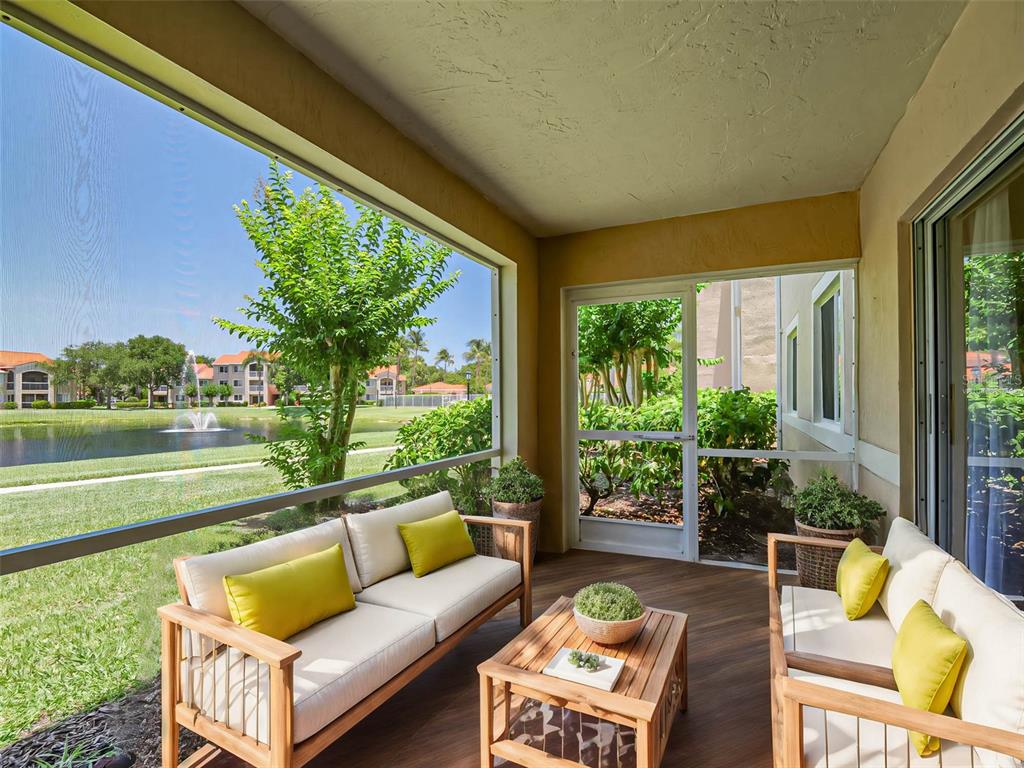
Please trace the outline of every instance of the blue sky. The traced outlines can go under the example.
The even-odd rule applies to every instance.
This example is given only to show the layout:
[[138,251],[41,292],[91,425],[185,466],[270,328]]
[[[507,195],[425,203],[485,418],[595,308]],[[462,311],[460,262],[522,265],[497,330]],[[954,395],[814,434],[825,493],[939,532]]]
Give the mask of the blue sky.
[[[240,350],[246,345],[209,322],[212,315],[236,317],[245,293],[255,292],[261,278],[254,252],[231,208],[243,198],[251,200],[258,179],[267,176],[267,157],[5,25],[0,28],[0,348],[56,354],[66,345],[93,339],[119,340],[141,333],[167,335],[200,353],[213,355]],[[490,274],[488,269],[456,253],[449,264],[463,273],[458,284],[435,304],[430,313],[438,322],[425,331],[431,355],[443,345],[460,358],[468,338],[490,338]],[[316,183],[297,172],[292,183],[299,189]]]

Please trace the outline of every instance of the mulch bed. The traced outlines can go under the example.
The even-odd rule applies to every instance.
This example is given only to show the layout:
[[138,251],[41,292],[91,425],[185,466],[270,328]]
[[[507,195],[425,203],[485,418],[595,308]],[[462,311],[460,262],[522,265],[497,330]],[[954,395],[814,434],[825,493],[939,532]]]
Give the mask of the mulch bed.
[[[78,714],[31,734],[0,751],[0,766],[27,768],[54,763],[64,768],[120,768],[131,765],[135,768],[160,768],[161,715],[160,683],[158,679],[114,701],[104,704],[91,711]],[[202,738],[181,727],[181,752],[187,755],[206,743]],[[58,762],[62,757],[79,749],[81,760],[66,763]],[[96,761],[97,756],[112,753],[120,760]]]

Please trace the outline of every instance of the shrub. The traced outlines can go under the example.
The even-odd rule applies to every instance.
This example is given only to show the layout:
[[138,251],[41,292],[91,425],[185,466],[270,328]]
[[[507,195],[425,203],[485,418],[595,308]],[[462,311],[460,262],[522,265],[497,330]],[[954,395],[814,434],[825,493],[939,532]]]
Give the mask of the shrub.
[[6,410],[13,410],[17,408],[17,403],[13,401],[4,401],[0,407]]
[[602,621],[626,621],[638,618],[643,614],[643,606],[635,592],[623,584],[602,582],[589,585],[578,591],[574,597],[574,605],[577,611],[590,618]]
[[861,528],[869,531],[878,519],[884,515],[884,509],[878,502],[852,490],[838,480],[835,474],[826,468],[817,476],[795,494],[794,510],[797,521],[805,525],[825,529],[852,529]]
[[55,404],[55,408],[60,409],[90,409],[96,407],[96,400],[87,398],[78,400],[62,402],[58,402]]
[[542,479],[531,472],[522,458],[517,456],[509,462],[501,466],[495,479],[488,484],[485,490],[486,496],[497,502],[525,504],[541,499],[544,494],[544,487]]
[[[480,398],[469,401],[460,401],[434,409],[413,419],[398,430],[396,441],[399,447],[388,459],[386,469],[405,467],[490,449],[492,445],[492,404],[490,398]],[[451,493],[457,509],[468,514],[483,514],[488,511],[483,491],[490,478],[490,465],[488,460],[462,465],[451,470],[433,473],[401,481],[411,497],[419,497],[447,489]]]
[[48,400],[42,399],[37,399],[32,402],[31,408],[36,410],[49,409],[51,408],[51,404]]
[[147,401],[143,400],[126,399],[124,400],[120,400],[115,403],[115,408],[122,409],[147,408]]

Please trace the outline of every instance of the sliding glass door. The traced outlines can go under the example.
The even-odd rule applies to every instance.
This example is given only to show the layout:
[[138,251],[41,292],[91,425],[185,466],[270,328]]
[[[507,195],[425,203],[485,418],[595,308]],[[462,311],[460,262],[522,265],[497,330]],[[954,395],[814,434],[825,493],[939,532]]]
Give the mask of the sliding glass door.
[[918,229],[924,255],[919,264],[919,281],[929,288],[918,320],[924,325],[922,359],[927,375],[922,378],[925,428],[920,436],[928,463],[921,475],[922,517],[931,524],[935,538],[992,587],[1017,598],[1024,594],[1024,383],[1021,376],[1024,347],[1024,149],[1017,148],[960,193],[941,214]]

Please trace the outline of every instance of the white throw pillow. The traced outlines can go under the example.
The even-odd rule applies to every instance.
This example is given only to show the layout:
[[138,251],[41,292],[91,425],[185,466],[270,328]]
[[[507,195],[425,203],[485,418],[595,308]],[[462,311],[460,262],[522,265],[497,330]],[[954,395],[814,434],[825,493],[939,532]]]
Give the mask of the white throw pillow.
[[935,544],[912,523],[902,518],[896,518],[891,524],[882,555],[889,560],[890,571],[878,600],[894,629],[898,631],[903,620],[910,608],[919,600],[932,604],[940,577],[944,568],[953,558]]
[[[943,570],[932,607],[945,624],[968,642],[968,652],[951,701],[955,713],[963,720],[986,725],[1020,734],[1024,744],[1024,614],[1009,601],[978,580],[961,562],[953,561]],[[1016,763],[1012,757],[980,749],[981,765],[1014,768]]]
[[454,506],[450,494],[446,491],[391,507],[364,513],[354,513],[346,516],[349,535],[360,581],[364,587],[368,587],[386,578],[410,569],[411,565],[405,544],[398,530],[398,525],[426,519],[453,510]]

